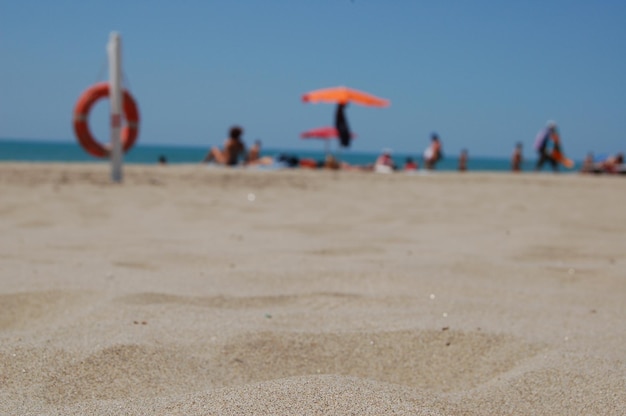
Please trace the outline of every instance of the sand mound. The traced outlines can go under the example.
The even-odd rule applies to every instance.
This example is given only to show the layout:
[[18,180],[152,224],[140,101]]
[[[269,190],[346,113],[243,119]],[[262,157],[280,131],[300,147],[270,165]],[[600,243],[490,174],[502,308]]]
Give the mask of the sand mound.
[[72,352],[36,349],[5,353],[1,355],[3,381],[14,386],[4,393],[19,394],[17,388],[26,376],[30,385],[39,385],[38,394],[42,402],[55,405],[69,405],[73,403],[89,401],[141,399],[173,396],[225,387],[243,386],[280,379],[326,376],[344,377],[400,386],[419,392],[441,393],[472,388],[507,372],[539,350],[539,346],[529,345],[507,336],[442,330],[438,331],[409,331],[358,333],[321,333],[269,332],[253,333],[232,337],[222,344],[208,344],[204,347],[172,345],[165,346],[115,345],[100,349],[84,357]]
[[[622,362],[614,362],[586,357],[568,357],[568,363],[564,365],[543,365],[539,368],[504,377],[497,382],[471,392],[464,402],[473,408],[480,408],[489,414],[537,414],[537,409],[541,409],[541,414],[557,414],[622,415],[626,414],[626,380],[623,376],[624,366]],[[601,378],[597,377],[598,370],[608,375]]]

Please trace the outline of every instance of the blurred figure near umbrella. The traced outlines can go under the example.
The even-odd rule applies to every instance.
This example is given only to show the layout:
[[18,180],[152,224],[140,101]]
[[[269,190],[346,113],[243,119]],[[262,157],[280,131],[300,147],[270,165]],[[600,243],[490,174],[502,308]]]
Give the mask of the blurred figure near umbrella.
[[339,161],[331,154],[327,154],[321,166],[321,167],[325,169],[336,170],[340,169],[341,165]]
[[415,162],[413,158],[409,157],[407,157],[405,161],[404,170],[407,171],[414,171],[419,169],[419,167],[417,163]]
[[338,103],[337,107],[335,119],[335,126],[338,132],[341,147],[350,147],[351,134],[345,113],[345,108],[347,105],[347,103]]
[[241,138],[244,130],[239,126],[232,126],[229,132],[229,136],[224,143],[223,149],[216,147],[211,148],[202,162],[213,162],[228,166],[234,166],[239,163],[239,159],[245,155],[246,151],[245,144]]
[[301,160],[298,156],[291,154],[281,153],[276,156],[274,161],[279,167],[292,168],[296,168],[301,165]]
[[269,165],[274,162],[273,158],[268,156],[261,156],[261,150],[262,142],[257,139],[253,144],[249,150],[246,157],[246,165],[250,166],[259,165]]
[[437,162],[443,158],[442,146],[441,141],[437,133],[431,133],[431,143],[428,148],[424,152],[424,162],[426,169],[435,169]]
[[459,157],[458,166],[458,170],[462,172],[466,171],[467,169],[468,157],[468,153],[467,149],[463,149]]
[[514,151],[511,158],[511,170],[514,172],[519,172],[522,170],[523,156],[523,146],[521,142],[518,142],[515,147]]

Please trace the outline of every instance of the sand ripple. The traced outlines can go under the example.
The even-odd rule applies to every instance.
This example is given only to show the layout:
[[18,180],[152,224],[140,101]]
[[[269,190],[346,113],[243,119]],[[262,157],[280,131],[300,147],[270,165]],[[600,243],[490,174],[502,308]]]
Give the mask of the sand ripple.
[[394,332],[352,333],[324,333],[320,334],[267,332],[242,336],[225,345],[221,351],[220,364],[215,370],[223,374],[222,380],[226,385],[247,383],[280,378],[322,374],[330,374],[356,377],[403,385],[410,387],[444,392],[472,387],[485,382],[511,369],[520,361],[536,353],[540,348],[510,337],[484,334],[479,332],[467,333],[452,331],[398,331]]
[[32,325],[36,325],[38,321],[44,321],[48,325],[55,317],[75,308],[83,302],[86,298],[85,294],[55,291],[44,291],[40,292],[29,292],[5,294],[0,294],[0,333],[5,330],[12,330],[27,329],[32,330]]

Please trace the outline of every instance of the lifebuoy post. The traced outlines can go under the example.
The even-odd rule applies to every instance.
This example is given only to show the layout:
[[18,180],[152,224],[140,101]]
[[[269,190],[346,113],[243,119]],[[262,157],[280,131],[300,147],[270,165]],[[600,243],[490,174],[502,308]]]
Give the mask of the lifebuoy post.
[[[112,32],[107,46],[110,74],[109,81],[99,82],[86,89],[79,98],[75,106],[73,116],[73,128],[79,143],[87,153],[98,158],[107,158],[111,160],[112,170],[112,179],[117,182],[122,182],[122,171],[123,153],[131,149],[138,137],[140,117],[139,110],[136,102],[128,90],[122,88],[121,51],[121,42],[119,34]],[[90,130],[88,121],[90,110],[97,101],[106,97],[110,97],[110,139],[109,144],[105,145],[96,140]]]
[[110,116],[110,131],[111,151],[110,155],[111,165],[111,178],[113,182],[122,182],[123,176],[122,168],[123,160],[123,155],[121,141],[122,101],[122,97],[121,44],[121,40],[120,35],[116,32],[111,32],[108,46],[109,66],[109,82]]

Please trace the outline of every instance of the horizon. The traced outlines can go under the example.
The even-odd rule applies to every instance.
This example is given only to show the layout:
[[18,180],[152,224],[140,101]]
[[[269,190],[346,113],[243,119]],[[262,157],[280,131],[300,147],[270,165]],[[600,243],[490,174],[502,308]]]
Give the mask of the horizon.
[[[190,1],[183,4],[110,2],[106,4],[87,4],[73,0],[4,3],[0,31],[0,92],[0,137],[75,141],[71,125],[73,107],[81,92],[106,76],[106,45],[111,31],[121,33],[125,84],[138,102],[141,119],[139,144],[205,146],[221,145],[231,124],[242,124],[246,143],[261,138],[265,147],[315,152],[315,145],[299,139],[301,131],[333,123],[333,105],[301,103],[302,93],[343,84],[392,101],[389,108],[348,107],[347,115],[351,128],[359,137],[346,152],[376,153],[386,146],[404,154],[422,154],[432,131],[439,132],[446,154],[458,155],[463,148],[480,157],[509,158],[516,142],[523,142],[526,155],[532,155],[535,135],[552,119],[558,123],[566,155],[580,161],[587,153],[610,154],[625,151],[626,127],[622,117],[626,110],[626,57],[619,53],[626,47],[626,3],[612,0],[593,5],[581,0],[506,4],[484,0],[474,3],[421,4],[404,0],[391,4],[363,0],[353,1],[321,0],[311,5],[280,0],[262,4],[246,1],[235,4]],[[90,114],[91,129],[100,141],[108,137],[108,101],[100,100]]]

